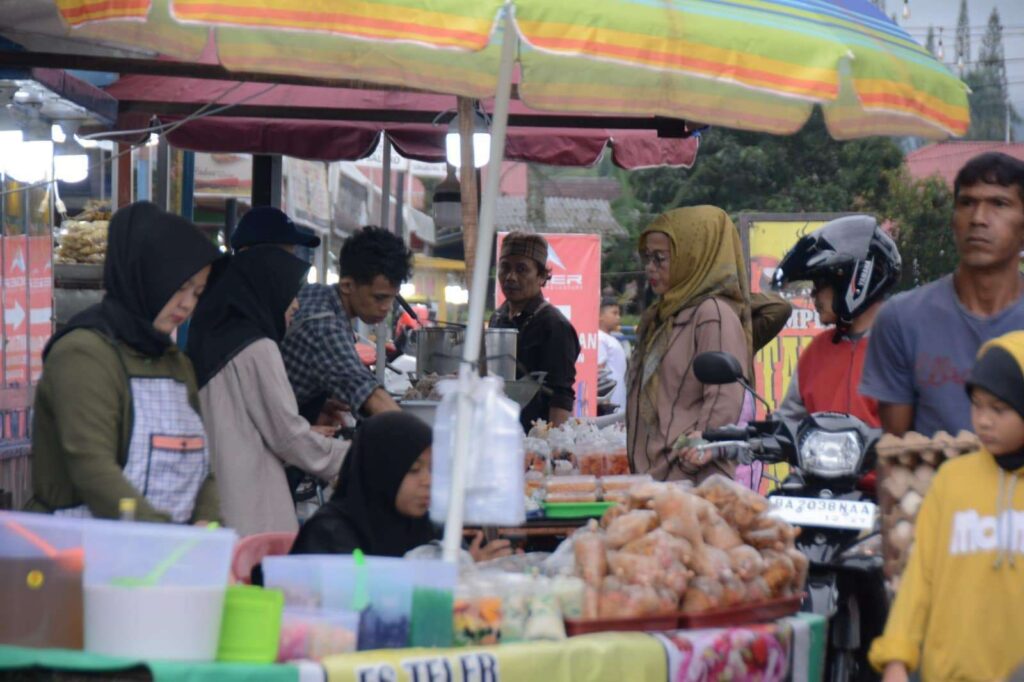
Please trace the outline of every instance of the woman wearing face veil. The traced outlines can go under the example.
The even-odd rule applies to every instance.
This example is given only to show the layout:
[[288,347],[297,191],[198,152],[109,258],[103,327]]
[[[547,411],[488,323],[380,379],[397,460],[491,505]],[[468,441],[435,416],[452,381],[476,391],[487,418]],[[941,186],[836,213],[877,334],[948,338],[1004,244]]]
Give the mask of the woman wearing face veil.
[[218,520],[219,510],[204,428],[198,410],[196,382],[190,361],[173,343],[170,335],[192,314],[219,252],[192,223],[144,201],[119,209],[110,222],[104,276],[105,297],[102,302],[75,316],[44,350],[44,368],[35,399],[32,450],[33,497],[28,510],[67,515],[118,518],[120,499],[135,499],[137,520],[185,522]]
[[300,416],[278,345],[284,337],[296,297],[310,265],[277,246],[261,244],[236,254],[215,283],[192,324],[188,346],[200,386],[200,401],[210,437],[224,522],[242,535],[299,529],[284,466],[294,465],[319,478],[331,481],[337,476],[349,444],[326,436]]

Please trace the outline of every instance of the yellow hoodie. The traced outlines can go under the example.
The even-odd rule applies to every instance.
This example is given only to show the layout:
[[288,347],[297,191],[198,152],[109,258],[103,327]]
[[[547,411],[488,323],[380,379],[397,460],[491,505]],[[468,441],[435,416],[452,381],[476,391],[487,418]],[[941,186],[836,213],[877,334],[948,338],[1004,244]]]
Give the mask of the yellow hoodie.
[[997,466],[991,453],[981,451],[950,461],[940,468],[922,504],[916,523],[915,545],[882,637],[875,640],[868,655],[873,666],[880,670],[889,662],[902,661],[913,671],[920,664],[922,680],[926,682],[964,680],[987,681],[1001,680],[1024,661],[1024,485],[1016,486],[1023,469],[1009,474]]

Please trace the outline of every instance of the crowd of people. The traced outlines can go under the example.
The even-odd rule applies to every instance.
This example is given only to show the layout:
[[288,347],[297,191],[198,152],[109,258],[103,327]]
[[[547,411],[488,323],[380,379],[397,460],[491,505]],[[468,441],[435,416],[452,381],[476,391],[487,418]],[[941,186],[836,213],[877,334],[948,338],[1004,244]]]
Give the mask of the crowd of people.
[[[354,320],[376,325],[390,313],[400,286],[411,274],[411,254],[399,236],[368,226],[348,239],[340,251],[338,285],[304,284],[309,264],[294,252],[320,243],[274,207],[250,210],[231,238],[234,254],[225,258],[195,226],[146,202],[120,209],[111,220],[103,302],[79,315],[49,343],[35,405],[32,510],[57,514],[116,518],[120,499],[136,499],[137,519],[186,523],[222,521],[242,532],[299,531],[294,552],[366,552],[398,556],[437,537],[428,520],[431,430],[405,413],[359,358],[354,345]],[[915,549],[885,633],[872,650],[872,662],[896,681],[921,664],[926,679],[997,679],[1018,662],[1024,615],[1024,583],[1016,573],[1016,555],[1024,553],[1024,493],[1015,486],[1024,465],[1024,286],[1024,162],[992,152],[969,161],[955,179],[952,226],[959,257],[954,273],[887,299],[903,268],[895,242],[872,216],[836,219],[798,241],[772,275],[777,289],[809,281],[821,324],[833,326],[804,349],[779,413],[792,420],[820,411],[845,412],[892,434],[976,431],[983,450],[944,466],[922,506]],[[785,326],[792,308],[780,297],[751,293],[740,235],[727,214],[717,207],[674,208],[649,223],[637,244],[653,301],[642,314],[631,358],[612,337],[621,313],[614,299],[601,303],[601,360],[621,378],[612,401],[624,412],[631,468],[660,480],[701,481],[713,474],[733,475],[734,463],[692,446],[704,430],[753,419],[753,399],[739,384],[705,385],[694,374],[694,358],[706,351],[732,354],[752,381],[754,354]],[[579,337],[571,323],[542,293],[550,277],[547,243],[537,234],[511,233],[501,244],[496,277],[505,298],[489,325],[517,329],[518,376],[542,371],[543,387],[520,414],[525,431],[539,418],[558,426],[572,415]],[[299,530],[286,465],[334,484],[334,496]],[[345,410],[362,420],[352,441],[336,438]],[[472,544],[477,559],[508,553],[508,543]],[[171,337],[191,317],[186,355]]]

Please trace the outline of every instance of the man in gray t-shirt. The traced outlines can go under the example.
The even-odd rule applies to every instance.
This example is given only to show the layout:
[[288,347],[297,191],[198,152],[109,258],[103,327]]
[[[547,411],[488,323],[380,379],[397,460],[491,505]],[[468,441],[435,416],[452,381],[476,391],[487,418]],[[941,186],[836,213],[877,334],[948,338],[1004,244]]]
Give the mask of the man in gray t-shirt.
[[939,429],[955,434],[962,429],[971,429],[970,401],[963,384],[983,342],[1005,333],[1024,328],[1024,280],[1020,272],[1020,253],[1024,246],[1024,162],[997,152],[976,156],[959,171],[955,182],[954,235],[960,259],[955,273],[893,298],[882,307],[874,326],[860,386],[861,393],[879,401],[882,425],[885,431],[901,435],[910,429],[931,437]]

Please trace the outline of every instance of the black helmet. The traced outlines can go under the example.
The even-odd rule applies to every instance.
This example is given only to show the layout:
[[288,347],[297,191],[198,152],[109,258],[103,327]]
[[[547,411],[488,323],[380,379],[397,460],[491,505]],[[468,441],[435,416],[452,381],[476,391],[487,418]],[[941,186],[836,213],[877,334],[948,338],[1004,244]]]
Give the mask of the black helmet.
[[779,290],[794,282],[803,281],[826,281],[834,288],[833,309],[838,321],[836,326],[841,330],[849,326],[855,318],[885,294],[900,279],[901,259],[896,244],[878,224],[875,218],[867,215],[854,215],[830,221],[814,232],[801,238],[784,257],[772,276],[772,288]]

